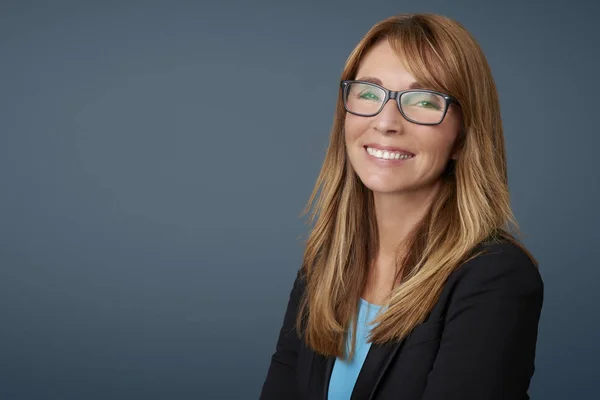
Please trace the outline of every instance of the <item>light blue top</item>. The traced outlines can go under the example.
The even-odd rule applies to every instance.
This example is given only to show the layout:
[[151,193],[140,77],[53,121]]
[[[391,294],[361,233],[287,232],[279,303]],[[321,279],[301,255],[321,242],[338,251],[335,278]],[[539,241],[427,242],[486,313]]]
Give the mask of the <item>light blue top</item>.
[[[371,345],[367,340],[367,336],[374,325],[368,325],[376,316],[382,306],[369,303],[361,298],[359,306],[358,317],[355,354],[352,360],[346,361],[337,358],[334,363],[328,390],[328,400],[349,400],[358,376]],[[351,335],[348,334],[347,351],[349,351]]]

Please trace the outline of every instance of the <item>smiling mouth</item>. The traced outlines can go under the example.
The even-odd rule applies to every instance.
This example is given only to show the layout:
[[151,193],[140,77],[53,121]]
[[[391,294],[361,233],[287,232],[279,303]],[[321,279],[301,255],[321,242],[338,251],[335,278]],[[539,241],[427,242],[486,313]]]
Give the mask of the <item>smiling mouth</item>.
[[412,158],[416,155],[409,153],[398,151],[392,151],[377,149],[365,146],[365,148],[368,154],[378,159],[385,160],[403,160]]

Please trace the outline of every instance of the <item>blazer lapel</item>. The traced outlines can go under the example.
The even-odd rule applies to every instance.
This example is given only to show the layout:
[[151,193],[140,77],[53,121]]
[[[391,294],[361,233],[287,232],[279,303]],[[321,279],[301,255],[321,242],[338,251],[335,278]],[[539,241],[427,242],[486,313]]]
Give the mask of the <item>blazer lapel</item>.
[[[372,344],[371,345],[359,374],[352,393],[351,400],[373,400],[373,396],[380,381],[394,357],[403,344],[405,340],[390,342],[383,345]],[[331,356],[326,357],[313,352],[309,381],[309,398],[317,400],[327,400],[329,384],[335,360],[335,357]]]
[[313,357],[311,365],[309,388],[309,398],[316,400],[327,400],[329,382],[334,365],[335,357],[331,356],[326,357],[317,353],[313,353]]
[[404,342],[404,340],[387,343],[383,345],[378,345],[374,343],[370,347],[362,367],[360,371],[351,396],[351,400],[372,400],[376,389],[387,368],[388,368],[392,360]]

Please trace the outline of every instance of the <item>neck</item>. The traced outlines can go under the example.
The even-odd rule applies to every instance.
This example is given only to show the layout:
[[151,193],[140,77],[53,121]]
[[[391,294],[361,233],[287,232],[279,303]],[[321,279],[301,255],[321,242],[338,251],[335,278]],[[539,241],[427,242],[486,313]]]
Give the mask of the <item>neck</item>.
[[414,191],[398,193],[380,193],[374,192],[374,205],[378,228],[379,244],[378,250],[370,265],[363,293],[363,298],[377,305],[384,301],[387,295],[402,279],[403,271],[397,271],[396,259],[398,255],[403,256],[405,243],[409,235],[425,215],[429,208],[434,197],[440,189],[440,181],[431,186]]
[[398,193],[374,193],[374,203],[378,229],[379,243],[377,254],[377,260],[385,264],[390,263],[394,263],[398,251],[403,252],[402,248],[409,235],[425,215],[429,208],[434,197],[440,188],[440,182],[437,182],[431,186],[414,191]]

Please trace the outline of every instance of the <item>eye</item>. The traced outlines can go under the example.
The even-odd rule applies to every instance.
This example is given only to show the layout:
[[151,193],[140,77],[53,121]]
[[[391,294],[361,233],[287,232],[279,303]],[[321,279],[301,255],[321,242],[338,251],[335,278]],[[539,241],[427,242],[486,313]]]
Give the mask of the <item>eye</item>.
[[380,97],[375,93],[369,90],[365,90],[361,92],[360,92],[358,96],[359,99],[369,100],[380,101]]
[[425,100],[424,100],[414,104],[417,106],[427,108],[439,109],[440,107],[437,105],[432,103],[432,102]]
[[432,110],[442,110],[444,106],[445,102],[443,97],[433,93],[427,92],[409,92],[402,96],[402,106],[415,107]]

